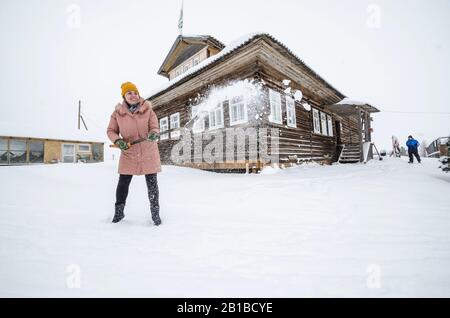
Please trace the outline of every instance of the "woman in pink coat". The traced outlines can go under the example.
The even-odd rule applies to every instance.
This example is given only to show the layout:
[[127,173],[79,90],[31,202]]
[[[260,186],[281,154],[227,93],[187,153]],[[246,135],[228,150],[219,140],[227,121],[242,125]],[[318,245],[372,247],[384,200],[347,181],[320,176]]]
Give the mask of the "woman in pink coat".
[[[151,103],[141,98],[135,85],[129,82],[127,82],[121,85],[122,91],[123,102],[117,105],[111,116],[107,131],[108,138],[121,150],[118,172],[119,172],[119,179],[116,192],[115,214],[112,223],[119,223],[124,217],[124,211],[130,183],[133,175],[145,175],[152,218],[155,225],[161,225],[161,220],[159,214],[159,193],[157,181],[157,173],[161,171],[161,166],[158,146],[157,141],[159,137],[159,128],[157,116],[152,109]],[[129,143],[141,139],[145,139],[145,141],[129,146]]]

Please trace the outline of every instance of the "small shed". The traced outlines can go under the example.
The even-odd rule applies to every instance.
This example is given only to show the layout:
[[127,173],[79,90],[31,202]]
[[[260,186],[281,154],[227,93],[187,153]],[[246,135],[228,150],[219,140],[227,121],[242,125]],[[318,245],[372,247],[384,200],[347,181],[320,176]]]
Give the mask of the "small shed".
[[104,143],[97,141],[62,139],[43,138],[27,136],[14,136],[0,135],[0,165],[14,165],[37,164],[59,163],[60,162],[70,163],[83,162],[89,163],[94,162],[102,162],[104,159]]

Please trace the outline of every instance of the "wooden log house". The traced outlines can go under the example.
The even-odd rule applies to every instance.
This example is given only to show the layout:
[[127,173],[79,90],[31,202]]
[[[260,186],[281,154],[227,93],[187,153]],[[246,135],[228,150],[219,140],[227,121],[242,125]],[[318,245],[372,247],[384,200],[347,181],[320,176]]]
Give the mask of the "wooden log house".
[[[277,137],[267,136],[269,142],[277,138],[279,162],[282,167],[300,163],[306,161],[352,163],[362,162],[371,158],[371,146],[368,153],[364,155],[364,144],[371,144],[371,113],[378,112],[377,108],[366,103],[353,102],[322,78],[284,45],[269,34],[259,33],[249,35],[235,41],[227,47],[211,36],[178,36],[158,72],[169,79],[167,85],[145,97],[151,102],[160,121],[161,137],[159,144],[162,164],[174,164],[171,155],[172,148],[179,140],[181,127],[188,123],[195,113],[196,102],[199,96],[207,95],[210,89],[241,80],[248,80],[262,84],[262,98],[258,100],[259,105],[251,105],[251,101],[245,101],[245,96],[230,96],[218,106],[219,111],[214,111],[200,123],[201,130],[236,128],[279,128],[279,133]],[[223,171],[258,171],[266,165],[259,157],[255,160],[250,160],[246,149],[246,160],[237,160],[233,162],[211,163],[196,161],[194,150],[191,154],[193,160],[182,165],[208,170]],[[301,91],[303,99],[297,101],[291,93]],[[256,116],[251,112],[256,108],[262,116]],[[217,127],[217,122],[223,124]]]

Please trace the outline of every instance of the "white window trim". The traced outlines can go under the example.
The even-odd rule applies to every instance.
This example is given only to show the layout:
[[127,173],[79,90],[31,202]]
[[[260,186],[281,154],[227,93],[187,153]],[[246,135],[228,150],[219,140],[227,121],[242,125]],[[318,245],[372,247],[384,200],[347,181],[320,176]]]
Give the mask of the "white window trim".
[[[269,102],[270,110],[269,121],[273,123],[280,124],[282,124],[282,111],[281,98],[281,94],[271,89],[269,89]],[[277,109],[279,113],[279,120],[275,118],[274,119],[273,112],[275,109],[275,107],[279,108]],[[273,103],[274,99],[276,99],[277,103],[275,106]]]
[[321,111],[320,114],[320,121],[321,125],[322,135],[328,136],[328,129],[327,124],[328,126],[327,119],[326,113],[325,113]]
[[[232,102],[232,98],[229,99],[229,110],[230,126],[238,125],[240,124],[247,123],[248,121],[248,117],[247,102],[244,95],[243,97],[242,95],[242,102],[244,107],[243,108],[244,118],[240,120],[237,120],[233,121],[232,118],[232,105],[234,105]],[[236,97],[241,97],[239,96],[238,96]]]
[[[161,118],[159,123],[160,129],[160,134],[169,130],[169,125],[168,116]],[[166,126],[166,128],[165,129],[162,127]],[[165,122],[165,125],[163,125],[163,122]]]
[[[213,130],[221,128],[224,128],[224,116],[223,103],[224,102],[220,103],[218,107],[213,110],[209,112],[209,130]],[[212,118],[212,116],[216,117],[217,110],[220,110],[222,122],[220,125],[217,125],[211,126]],[[217,118],[215,118],[215,122],[217,123]]]
[[319,134],[321,133],[320,118],[320,113],[318,109],[312,108],[313,118],[313,129],[314,133]]
[[[178,112],[176,113],[175,113],[171,115],[170,116],[170,129],[179,129],[180,127],[180,113]],[[172,125],[174,121],[173,118],[177,118],[178,127],[173,127],[173,125]]]
[[68,157],[70,155],[65,155],[64,152],[64,146],[73,146],[74,153],[73,154],[73,163],[75,163],[77,162],[76,158],[77,150],[76,144],[72,143],[62,143],[61,146],[61,153],[60,162],[64,163],[64,157]]
[[[297,128],[296,116],[295,101],[292,97],[288,96],[285,97],[286,101],[286,105],[287,123],[288,127]],[[293,122],[290,122],[289,109],[291,109]]]
[[[90,153],[91,151],[91,145],[89,144],[77,144],[77,152],[84,153]],[[80,150],[80,146],[87,146],[88,148],[88,150]]]
[[167,132],[163,132],[165,133],[161,133],[160,136],[160,140],[165,140],[169,139],[169,133]]
[[327,118],[328,132],[328,136],[333,137],[334,137],[333,130],[332,116],[331,116],[327,114]]

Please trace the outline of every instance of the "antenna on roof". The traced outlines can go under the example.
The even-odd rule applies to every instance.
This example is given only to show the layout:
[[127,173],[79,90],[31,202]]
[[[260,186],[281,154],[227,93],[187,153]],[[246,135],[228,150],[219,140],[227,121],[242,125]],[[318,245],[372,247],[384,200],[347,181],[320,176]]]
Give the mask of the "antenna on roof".
[[178,27],[180,35],[182,35],[183,27],[183,14],[184,0],[182,0],[182,4],[180,14],[178,25]]
[[79,100],[78,117],[78,128],[80,131],[80,120],[81,120],[87,132],[88,129],[82,115],[81,114],[81,100]]

